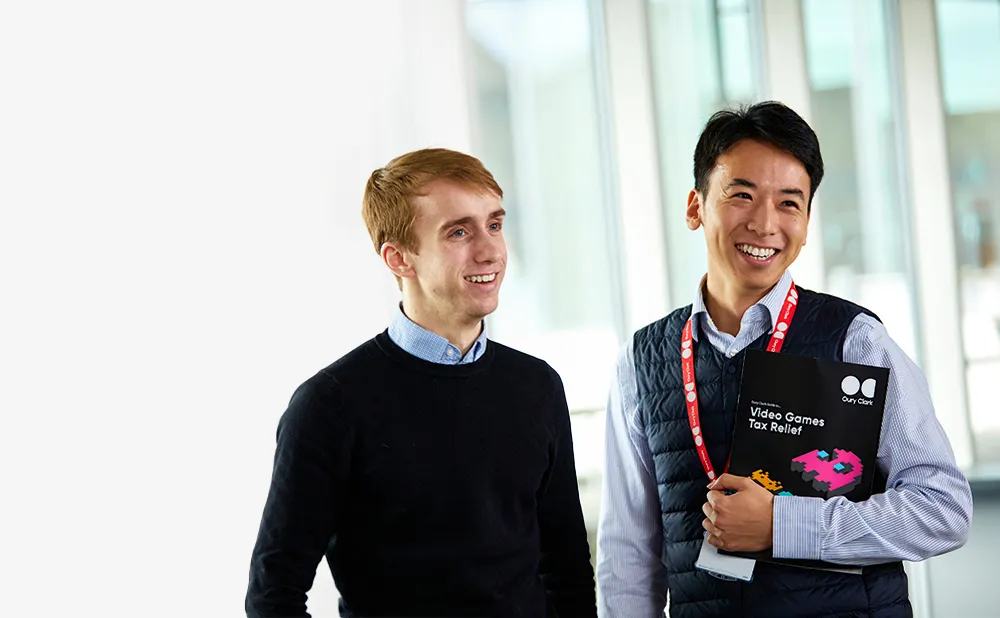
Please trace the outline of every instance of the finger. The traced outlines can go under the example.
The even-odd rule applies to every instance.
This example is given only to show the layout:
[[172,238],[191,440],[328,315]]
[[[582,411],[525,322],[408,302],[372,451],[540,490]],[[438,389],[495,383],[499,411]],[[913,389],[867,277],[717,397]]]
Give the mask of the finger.
[[705,503],[702,508],[702,512],[705,514],[708,519],[714,522],[717,516],[715,510],[711,504]]
[[756,485],[753,481],[747,477],[736,476],[726,473],[717,479],[715,483],[711,487],[712,490],[720,491],[728,489],[739,491],[747,489],[751,485]]
[[707,542],[711,545],[719,549],[724,549],[724,544],[721,538],[714,534],[710,534],[707,538]]
[[720,537],[721,532],[709,519],[705,519],[702,523],[703,528],[708,532],[710,536]]
[[716,499],[717,500],[725,497],[725,493],[721,490],[712,490],[707,493],[707,502],[715,508],[717,505]]

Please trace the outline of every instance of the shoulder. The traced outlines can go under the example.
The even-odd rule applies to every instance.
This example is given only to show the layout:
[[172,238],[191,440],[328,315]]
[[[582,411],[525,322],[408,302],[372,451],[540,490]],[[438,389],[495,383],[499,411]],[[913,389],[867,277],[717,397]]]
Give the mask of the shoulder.
[[321,371],[306,380],[295,389],[284,412],[279,420],[278,429],[279,438],[296,439],[324,435],[336,420],[343,417],[344,413],[342,390],[339,383],[329,375]]
[[849,322],[859,315],[865,315],[878,322],[880,321],[877,315],[865,307],[844,298],[799,287],[797,288],[799,296],[799,308],[815,319],[829,319],[842,316],[845,321]]
[[490,339],[487,345],[493,348],[494,357],[493,368],[495,370],[514,373],[519,377],[534,383],[542,382],[551,386],[562,388],[562,381],[557,371],[544,360]]
[[670,352],[678,347],[681,333],[687,321],[691,316],[692,306],[688,305],[683,307],[676,309],[666,316],[636,331],[630,341],[631,346],[625,348],[632,356],[632,364],[638,364],[654,359],[663,359],[671,356]]
[[847,332],[844,348],[844,361],[890,368],[903,365],[917,367],[902,348],[891,336],[883,323],[869,315],[859,314],[854,320]]
[[375,337],[361,344],[326,367],[320,370],[311,380],[318,382],[323,382],[324,378],[329,381],[341,384],[349,384],[364,375],[374,373],[376,366],[385,361],[385,355],[379,347]]
[[302,382],[293,392],[286,411],[282,418],[281,424],[285,426],[321,423],[331,415],[344,412],[345,385],[357,386],[376,379],[381,374],[375,369],[380,355],[374,338],[367,341]]
[[669,334],[675,331],[679,334],[687,320],[691,316],[692,306],[690,304],[674,310],[665,316],[637,330],[632,337],[633,342],[640,342],[650,338],[661,337]]

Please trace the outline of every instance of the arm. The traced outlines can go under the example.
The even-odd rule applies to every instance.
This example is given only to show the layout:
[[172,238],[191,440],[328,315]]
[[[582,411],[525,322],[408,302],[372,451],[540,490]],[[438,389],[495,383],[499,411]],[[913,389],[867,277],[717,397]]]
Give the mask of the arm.
[[607,407],[604,484],[601,516],[598,533],[598,558],[597,575],[602,614],[605,618],[663,618],[666,603],[667,591],[666,571],[660,557],[663,542],[660,506],[651,453],[644,433],[637,424],[637,390],[631,340],[620,353]]
[[307,591],[312,587],[318,565],[336,529],[340,503],[338,499],[345,487],[352,431],[341,410],[337,395],[337,384],[329,376],[319,374],[299,387],[279,423],[271,484],[251,562],[249,585],[245,601],[245,608],[248,618],[283,617],[308,617],[306,606]]
[[775,496],[774,501],[774,556],[784,558],[820,559],[841,564],[866,565],[898,560],[919,561],[957,549],[966,543],[971,525],[972,499],[969,484],[958,468],[948,439],[936,418],[926,382],[920,370],[891,339],[883,325],[866,315],[860,315],[852,324],[845,339],[844,358],[846,362],[889,368],[890,374],[877,463],[888,478],[886,491],[863,502],[853,503],[842,497],[824,500],[818,498]]
[[539,492],[538,502],[541,554],[540,573],[549,597],[559,616],[596,618],[595,586],[586,529],[581,507],[568,408],[561,378],[552,370],[555,383],[553,398],[554,445],[550,466]]

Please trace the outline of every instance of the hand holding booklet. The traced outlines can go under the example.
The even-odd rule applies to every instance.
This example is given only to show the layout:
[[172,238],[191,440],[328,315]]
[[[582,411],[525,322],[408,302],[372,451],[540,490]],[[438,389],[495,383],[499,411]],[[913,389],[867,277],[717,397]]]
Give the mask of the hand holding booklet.
[[[751,349],[747,351],[739,396],[729,469],[730,474],[749,477],[776,495],[817,497],[825,499],[840,497],[856,502],[868,499],[872,491],[889,375],[888,369]],[[860,573],[860,569],[821,561],[777,559],[768,551],[752,553],[723,551],[719,553],[796,566]]]

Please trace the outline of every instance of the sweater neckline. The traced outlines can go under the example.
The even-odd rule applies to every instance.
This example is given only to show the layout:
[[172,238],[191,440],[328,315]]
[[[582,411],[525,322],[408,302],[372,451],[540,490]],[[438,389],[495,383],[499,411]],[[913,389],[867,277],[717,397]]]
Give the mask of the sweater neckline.
[[411,354],[400,347],[389,337],[387,329],[375,337],[374,341],[379,350],[395,362],[411,370],[430,375],[446,378],[463,378],[484,372],[491,366],[495,355],[496,342],[490,341],[481,357],[470,363],[454,365],[448,365],[427,361]]

